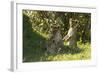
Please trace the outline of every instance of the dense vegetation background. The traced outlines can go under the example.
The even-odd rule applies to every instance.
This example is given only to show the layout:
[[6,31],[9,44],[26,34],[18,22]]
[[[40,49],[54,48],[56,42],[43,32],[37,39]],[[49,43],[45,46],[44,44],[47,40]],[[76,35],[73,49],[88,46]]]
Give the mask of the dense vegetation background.
[[[23,10],[22,15],[23,13],[23,62],[27,62],[40,61],[48,61],[65,60],[77,60],[86,59],[90,59],[91,53],[90,49],[91,35],[91,14],[89,13],[84,13],[68,12],[60,12],[56,11],[58,12],[52,11],[39,11],[27,10]],[[77,37],[78,43],[77,41],[78,47],[81,49],[75,49],[75,50],[68,48],[68,46],[65,47],[69,49],[64,49],[64,53],[63,54],[49,55],[45,55],[45,52],[46,48],[45,50],[46,42],[47,42],[50,35],[51,26],[55,26],[53,25],[55,22],[55,25],[59,25],[61,30],[61,33],[63,37],[68,33],[69,25],[69,18],[73,18],[78,19],[79,23],[78,29],[77,32]]]

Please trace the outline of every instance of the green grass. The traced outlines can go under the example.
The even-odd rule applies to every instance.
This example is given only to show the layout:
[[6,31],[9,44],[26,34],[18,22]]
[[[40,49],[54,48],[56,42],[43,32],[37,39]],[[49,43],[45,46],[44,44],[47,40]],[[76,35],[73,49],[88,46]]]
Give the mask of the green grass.
[[[23,52],[24,50],[23,55],[23,62],[33,62],[48,61],[62,61],[67,60],[65,61],[74,60],[84,60],[91,59],[91,48],[90,43],[86,43],[84,44],[80,42],[77,42],[78,49],[77,47],[76,49],[70,48],[66,45],[65,44],[64,48],[62,48],[61,52],[58,54],[52,54],[54,55],[50,54],[48,54],[46,53],[45,44],[46,40],[47,42],[46,38],[45,38],[39,34],[35,32],[33,32],[32,36],[33,34],[32,38],[31,38],[28,40],[23,42],[26,42],[26,44],[24,44],[24,47]],[[39,42],[42,41],[42,43]]]
[[41,57],[41,61],[59,61],[68,60],[66,61],[71,60],[86,60],[91,58],[91,54],[90,45],[89,43],[83,44],[79,44],[78,42],[78,47],[80,48],[74,49],[66,47],[66,48],[62,50],[65,52],[53,55],[48,55],[48,54]]

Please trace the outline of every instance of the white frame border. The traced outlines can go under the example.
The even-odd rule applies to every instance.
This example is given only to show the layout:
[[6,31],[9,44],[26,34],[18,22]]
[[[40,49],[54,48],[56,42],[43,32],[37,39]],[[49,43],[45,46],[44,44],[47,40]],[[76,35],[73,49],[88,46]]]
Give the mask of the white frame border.
[[[12,1],[11,6],[12,10],[11,8],[12,16],[11,18],[12,22],[11,20],[12,27],[11,27],[13,32],[12,33],[11,38],[12,36],[12,44],[11,42],[12,46],[11,53],[12,54],[11,61],[11,70],[16,71],[25,71],[23,70],[27,71],[25,70],[31,71],[32,69],[35,70],[33,69],[39,70],[40,68],[40,70],[60,68],[73,67],[88,66],[92,66],[96,65],[97,62],[96,57],[95,39],[93,41],[93,37],[94,38],[96,37],[94,36],[96,32],[95,33],[96,27],[94,24],[96,24],[96,8],[90,7],[92,8],[88,7],[83,7],[71,6],[55,5],[36,4],[28,2],[24,3],[26,2],[13,2]],[[90,12],[91,14],[91,19],[92,17],[91,22],[92,20],[91,25],[92,33],[91,37],[92,41],[91,42],[91,46],[92,44],[91,48],[95,48],[95,49],[92,49],[92,53],[93,57],[91,60],[87,60],[73,61],[66,61],[68,62],[64,61],[60,62],[59,61],[53,62],[47,62],[43,63],[45,62],[29,63],[22,63],[22,50],[18,50],[18,48],[22,47],[21,40],[23,40],[19,37],[22,37],[22,25],[21,26],[18,24],[22,24],[22,19],[21,15],[22,17],[21,9],[24,9],[22,8],[28,9],[41,10],[58,11],[62,11],[65,12],[63,11],[76,12],[86,12],[86,13]],[[26,6],[28,5],[33,5],[31,6]],[[25,5],[24,7],[21,5]],[[49,6],[51,8],[48,8]],[[47,8],[45,8],[46,6]],[[67,11],[66,9],[67,7]],[[48,69],[47,67],[48,65]],[[37,7],[34,7],[35,6]],[[59,9],[60,7],[60,10]]]

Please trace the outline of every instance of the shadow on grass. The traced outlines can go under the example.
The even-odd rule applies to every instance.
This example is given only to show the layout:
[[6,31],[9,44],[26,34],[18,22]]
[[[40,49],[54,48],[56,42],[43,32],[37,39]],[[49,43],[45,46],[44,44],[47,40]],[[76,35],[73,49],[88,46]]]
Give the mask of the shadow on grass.
[[[57,55],[61,55],[66,54],[67,55],[68,54],[72,54],[72,55],[80,53],[83,51],[82,49],[78,48],[73,49],[68,47],[69,46],[64,46],[64,48],[62,48],[60,52],[55,54],[46,54],[48,55],[45,54],[46,50],[45,48],[44,50],[45,45],[43,45],[44,43],[39,45],[37,41],[37,44],[34,39],[34,42],[36,44],[31,46],[33,47],[26,49],[29,51],[24,52],[24,58],[23,62],[35,62],[48,61],[52,61],[52,59],[47,60],[49,59],[47,58],[51,56],[54,57]],[[25,48],[24,50],[26,50]],[[42,39],[42,41],[43,41],[43,40]],[[39,48],[39,46],[40,46],[40,47]]]
[[82,52],[83,50],[83,49],[76,47],[78,48],[71,48],[68,46],[63,46],[62,50],[61,50],[60,54],[77,54]]
[[43,56],[44,52],[46,51],[45,46],[46,42],[45,44],[46,40],[46,39],[39,35],[38,33],[34,32],[31,34],[32,36],[33,37],[26,40],[24,40],[23,44],[24,42],[23,47],[24,45],[23,50],[23,62],[26,61],[24,62],[33,61],[40,61],[40,57]]
[[23,62],[39,61],[40,61],[40,58],[43,54],[45,50],[44,48],[45,46],[46,39],[39,34],[37,32],[33,31],[32,27],[32,23],[30,21],[28,16],[24,14],[23,15]]

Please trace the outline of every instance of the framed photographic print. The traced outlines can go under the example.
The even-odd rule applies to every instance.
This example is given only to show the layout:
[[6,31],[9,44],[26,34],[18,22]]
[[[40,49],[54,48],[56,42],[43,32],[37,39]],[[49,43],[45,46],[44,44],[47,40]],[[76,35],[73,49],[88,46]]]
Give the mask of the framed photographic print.
[[96,65],[96,56],[95,39],[94,41],[95,36],[96,12],[96,8],[86,7],[65,6],[61,5],[36,4],[32,3],[18,2],[12,2],[11,5],[12,11],[11,9],[12,18],[11,16],[12,22],[11,20],[12,36],[12,47],[11,54],[12,52],[11,63],[11,69],[14,71],[26,70],[43,69],[66,68],[69,67],[92,66]]

